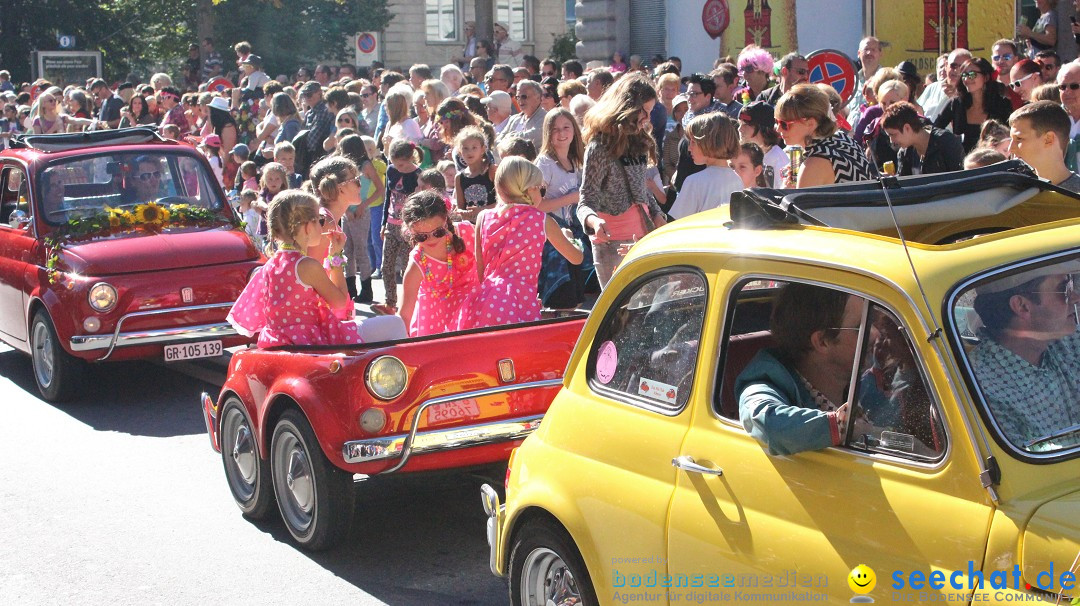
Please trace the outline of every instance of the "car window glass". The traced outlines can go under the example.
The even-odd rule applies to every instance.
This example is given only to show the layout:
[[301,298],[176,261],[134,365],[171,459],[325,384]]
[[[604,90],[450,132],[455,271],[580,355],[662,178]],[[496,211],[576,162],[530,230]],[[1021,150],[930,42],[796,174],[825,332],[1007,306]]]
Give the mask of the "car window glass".
[[957,293],[949,316],[957,343],[956,351],[965,358],[969,381],[976,389],[976,401],[981,401],[983,418],[996,430],[999,439],[1023,453],[1047,454],[1080,447],[1080,335],[1077,330],[1077,298],[1074,292],[1076,279],[1080,279],[1080,255],[1046,261],[1036,261],[983,279]]
[[0,222],[4,225],[10,225],[12,213],[17,210],[21,211],[27,217],[31,216],[27,193],[28,189],[24,173],[20,168],[9,166],[4,168],[0,178],[4,182],[0,192]]
[[[831,323],[827,336],[830,342],[847,346],[827,355],[846,388],[833,403],[821,400],[822,394],[806,389],[815,399],[798,403],[802,406],[831,410],[848,400],[855,363],[858,356],[857,382],[853,400],[856,413],[847,444],[853,448],[918,459],[934,459],[943,451],[944,437],[939,415],[930,397],[906,331],[894,315],[880,306],[855,295],[847,295],[855,297],[860,308],[868,305],[865,324],[860,314],[846,325],[838,319]],[[796,380],[813,387],[797,370],[798,344],[808,340],[811,333],[798,337],[799,329],[787,329],[789,334],[774,334],[784,323],[773,323],[774,306],[789,282],[771,279],[754,278],[742,282],[733,290],[730,317],[718,367],[717,392],[713,399],[719,416],[740,422],[739,395],[735,390],[741,375],[746,382],[758,378],[767,383],[781,365]],[[808,309],[793,316],[815,322],[815,309]],[[786,326],[805,326],[799,321]],[[862,355],[858,355],[860,338]]]
[[916,354],[901,323],[888,311],[876,304],[871,304],[869,308],[853,409],[849,444],[856,448],[900,456],[931,460],[938,457],[944,451],[945,437],[938,411],[933,404],[919,367]]
[[203,166],[193,157],[173,152],[156,153],[120,153],[91,156],[79,156],[51,164],[38,177],[41,205],[46,221],[55,224],[92,216],[104,211],[106,207],[131,211],[141,204],[155,202],[162,205],[183,204],[219,211],[225,207],[216,189],[208,186],[209,176]]
[[610,312],[599,329],[591,351],[589,371],[590,384],[597,392],[645,406],[674,410],[681,409],[687,402],[694,377],[707,299],[705,277],[694,271],[669,271],[634,283]]

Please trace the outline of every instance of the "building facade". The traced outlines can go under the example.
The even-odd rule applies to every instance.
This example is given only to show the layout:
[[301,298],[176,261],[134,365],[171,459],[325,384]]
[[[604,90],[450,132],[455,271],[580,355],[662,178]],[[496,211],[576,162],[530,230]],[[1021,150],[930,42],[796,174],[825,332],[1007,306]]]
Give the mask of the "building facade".
[[[382,61],[390,68],[405,68],[416,63],[425,63],[435,67],[443,65],[462,54],[465,43],[463,35],[464,23],[474,19],[474,0],[388,0],[388,10],[395,16],[382,33]],[[566,33],[573,24],[573,5],[564,0],[487,0],[495,3],[495,20],[509,24],[511,38],[521,42],[523,52],[543,58],[550,53],[555,37]]]

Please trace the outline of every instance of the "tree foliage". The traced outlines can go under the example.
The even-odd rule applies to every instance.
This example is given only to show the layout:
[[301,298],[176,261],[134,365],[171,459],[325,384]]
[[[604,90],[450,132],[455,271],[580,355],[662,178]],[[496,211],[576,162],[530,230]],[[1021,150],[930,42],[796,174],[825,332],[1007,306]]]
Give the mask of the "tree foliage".
[[[4,0],[0,15],[0,68],[10,70],[14,81],[30,80],[31,73],[31,52],[35,50],[59,50],[57,36],[63,34],[76,36],[78,50],[102,50],[106,79],[122,80],[133,72],[145,80],[152,72],[163,71],[177,77],[189,43],[196,42],[197,0],[85,0],[79,3],[68,0]],[[346,37],[357,32],[382,29],[392,18],[386,8],[387,0],[215,0],[212,8],[215,25],[214,36],[228,68],[231,46],[241,40],[248,40],[263,58],[267,73],[290,73],[299,65],[309,65],[319,60],[349,61],[353,51],[346,44]]]

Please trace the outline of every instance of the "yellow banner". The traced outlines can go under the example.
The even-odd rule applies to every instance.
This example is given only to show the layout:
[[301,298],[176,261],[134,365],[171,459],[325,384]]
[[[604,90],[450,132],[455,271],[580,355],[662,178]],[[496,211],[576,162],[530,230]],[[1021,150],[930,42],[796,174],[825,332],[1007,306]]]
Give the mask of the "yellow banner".
[[777,58],[798,49],[795,0],[732,0],[728,0],[730,11],[730,24],[723,34],[722,39],[721,54],[736,57],[746,45],[755,44],[767,50]]
[[948,52],[955,48],[967,48],[977,56],[989,57],[993,43],[1000,38],[1012,38],[1015,33],[1015,5],[1013,0],[891,0],[879,2],[871,0],[874,35],[886,45],[883,50],[882,65],[894,66],[904,60],[914,61],[920,72],[924,74],[934,71],[937,56]]

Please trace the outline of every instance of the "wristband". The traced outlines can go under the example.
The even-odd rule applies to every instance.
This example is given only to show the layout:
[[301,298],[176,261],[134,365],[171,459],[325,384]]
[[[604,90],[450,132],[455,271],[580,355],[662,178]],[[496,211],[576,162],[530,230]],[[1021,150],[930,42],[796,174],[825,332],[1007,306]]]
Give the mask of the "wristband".
[[343,251],[329,255],[324,261],[324,268],[328,270],[335,268],[343,268],[346,264],[346,259]]

